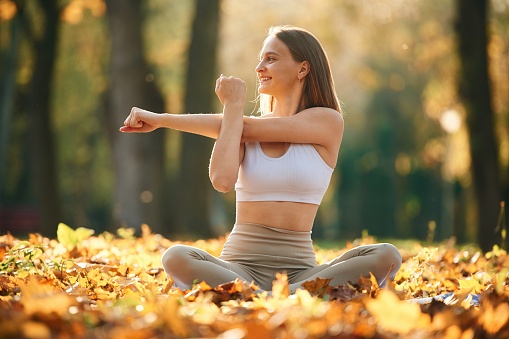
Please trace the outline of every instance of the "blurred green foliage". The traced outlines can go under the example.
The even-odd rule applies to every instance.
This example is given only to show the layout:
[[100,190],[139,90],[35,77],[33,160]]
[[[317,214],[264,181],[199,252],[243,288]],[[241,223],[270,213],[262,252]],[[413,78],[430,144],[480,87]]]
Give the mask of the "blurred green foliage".
[[[440,122],[444,112],[453,110],[462,120],[465,115],[454,86],[458,71],[454,29],[455,8],[453,1],[372,1],[296,0],[291,2],[222,0],[219,67],[220,73],[237,75],[247,81],[249,100],[256,100],[254,71],[258,53],[270,25],[291,24],[309,29],[321,40],[329,56],[339,96],[345,110],[346,128],[338,164],[329,190],[319,211],[313,236],[327,240],[359,236],[362,230],[381,237],[427,239],[430,222],[435,222],[434,238],[438,240],[454,235],[462,242],[475,241],[475,212],[465,124],[451,132]],[[101,231],[117,226],[112,224],[113,166],[111,150],[104,129],[104,97],[108,84],[109,39],[104,4],[101,0],[82,2],[70,0],[64,3],[52,99],[52,123],[56,135],[60,190],[63,209],[62,221],[76,228],[81,226]],[[192,1],[151,0],[143,2],[145,54],[155,73],[149,75],[165,96],[169,113],[182,112],[186,57],[194,8]],[[16,86],[8,144],[0,187],[0,205],[5,210],[14,206],[35,204],[30,174],[31,160],[25,140],[29,132],[23,94],[32,70],[32,51],[22,40],[17,57]],[[493,0],[491,4],[488,54],[490,58],[497,134],[500,150],[501,168],[507,182],[509,158],[509,119],[507,90],[509,86],[507,59],[509,48],[509,3]],[[170,191],[177,177],[180,158],[180,134],[167,130],[165,167],[167,179],[163,184]],[[216,225],[213,232],[220,234],[229,230],[234,219],[234,195],[230,193],[214,202]],[[0,51],[4,57],[10,48],[9,33],[13,26],[13,18],[3,18],[0,22]],[[38,6],[27,5],[27,10],[37,26]],[[167,209],[178,209],[178,201],[171,201],[168,193]],[[2,227],[12,232],[33,230],[11,228],[3,222]],[[255,103],[246,106],[246,115],[256,110]],[[218,105],[209,111],[220,110]]]

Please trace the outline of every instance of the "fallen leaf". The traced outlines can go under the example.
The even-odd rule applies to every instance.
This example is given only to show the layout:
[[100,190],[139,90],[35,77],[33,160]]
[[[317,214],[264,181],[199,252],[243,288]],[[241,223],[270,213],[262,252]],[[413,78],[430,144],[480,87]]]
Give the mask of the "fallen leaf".
[[72,298],[65,293],[56,291],[48,285],[40,284],[34,276],[31,276],[27,283],[21,283],[20,287],[22,296],[21,300],[24,307],[24,311],[29,315],[39,312],[41,313],[48,314],[54,313],[61,316],[67,313],[69,308],[73,303]]
[[430,324],[430,316],[422,313],[420,308],[417,304],[409,303],[398,298],[393,292],[386,290],[380,290],[376,299],[367,299],[366,306],[369,312],[377,319],[380,326],[387,330],[398,334],[405,335],[414,330],[424,328]]
[[282,299],[287,298],[290,294],[290,290],[288,282],[288,278],[286,274],[276,273],[276,280],[273,281],[272,290],[272,296],[277,299]]

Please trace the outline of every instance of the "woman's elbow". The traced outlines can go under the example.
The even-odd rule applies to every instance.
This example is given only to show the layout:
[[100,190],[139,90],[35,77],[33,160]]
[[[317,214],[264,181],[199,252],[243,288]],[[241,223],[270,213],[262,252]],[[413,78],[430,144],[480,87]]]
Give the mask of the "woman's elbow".
[[226,193],[230,191],[234,188],[235,182],[235,181],[230,178],[227,177],[222,175],[210,175],[210,180],[212,184],[213,187],[218,191],[224,193]]

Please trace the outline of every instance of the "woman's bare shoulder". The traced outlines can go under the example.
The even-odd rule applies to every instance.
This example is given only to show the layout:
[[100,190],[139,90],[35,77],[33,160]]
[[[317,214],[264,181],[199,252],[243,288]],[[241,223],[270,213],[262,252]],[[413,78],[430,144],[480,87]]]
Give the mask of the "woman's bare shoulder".
[[297,114],[307,119],[315,121],[319,121],[320,123],[324,123],[336,125],[338,127],[343,128],[344,122],[343,116],[341,113],[334,109],[326,107],[314,107],[303,110]]
[[303,114],[312,114],[329,115],[336,118],[339,116],[342,120],[342,114],[336,110],[331,108],[325,107],[313,107],[302,110],[299,114],[305,113]]

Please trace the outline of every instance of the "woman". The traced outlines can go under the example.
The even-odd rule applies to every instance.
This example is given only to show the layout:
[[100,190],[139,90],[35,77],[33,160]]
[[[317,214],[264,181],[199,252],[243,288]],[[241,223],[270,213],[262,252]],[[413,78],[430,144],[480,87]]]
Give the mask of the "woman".
[[218,259],[200,249],[183,245],[172,246],[163,254],[162,263],[166,272],[172,276],[177,287],[188,289],[197,279],[214,286],[240,278],[248,282],[254,281],[262,290],[270,290],[276,273],[283,272],[287,274],[292,294],[303,282],[319,278],[332,278],[331,285],[337,285],[351,281],[356,282],[362,276],[374,275],[381,287],[396,274],[401,264],[401,256],[397,249],[389,243],[355,247],[328,263],[317,265],[311,238],[311,231],[318,207],[327,188],[336,163],[343,133],[343,120],[328,61],[321,45],[311,33],[296,27],[281,26],[271,28],[260,53],[260,61],[255,70],[258,76],[262,117],[243,117],[246,87],[242,80],[221,75],[217,81],[215,91],[224,108],[222,114],[183,115],[157,114],[133,107],[121,132],[149,132],[160,127],[164,127],[202,135],[216,139],[210,161],[209,175],[213,187],[222,193],[236,189],[236,222]]

